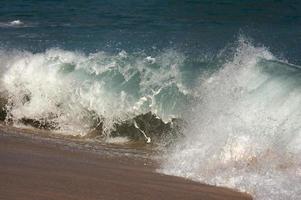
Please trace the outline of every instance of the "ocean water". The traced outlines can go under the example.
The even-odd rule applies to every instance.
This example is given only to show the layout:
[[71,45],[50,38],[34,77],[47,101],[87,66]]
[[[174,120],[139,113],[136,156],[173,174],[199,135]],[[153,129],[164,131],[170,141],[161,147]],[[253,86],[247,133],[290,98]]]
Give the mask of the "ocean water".
[[[151,137],[160,135],[165,140],[171,140],[165,148],[160,172],[211,184],[229,187],[248,192],[260,200],[301,199],[301,127],[299,123],[301,115],[301,60],[300,36],[301,32],[301,3],[297,1],[234,1],[176,0],[166,1],[152,0],[148,1],[124,0],[98,1],[94,0],[82,1],[49,1],[29,1],[14,0],[0,2],[0,104],[5,114],[5,122],[14,126],[29,125],[42,128],[48,127],[57,134],[86,136],[95,131],[106,136],[106,142],[114,141],[117,132],[119,142],[134,139],[136,133],[146,140],[161,143]],[[170,128],[174,132],[176,118],[182,120],[179,137],[175,140],[173,134],[165,138],[165,130]]]

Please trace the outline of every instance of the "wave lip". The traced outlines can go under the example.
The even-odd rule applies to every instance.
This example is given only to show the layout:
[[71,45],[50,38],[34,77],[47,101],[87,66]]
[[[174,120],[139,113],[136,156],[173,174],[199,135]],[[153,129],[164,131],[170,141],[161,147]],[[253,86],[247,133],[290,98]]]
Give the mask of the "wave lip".
[[[143,54],[129,54],[123,50],[117,54],[111,54],[104,52],[99,52],[87,55],[80,52],[65,51],[60,49],[50,49],[45,52],[34,54],[30,52],[0,52],[0,59],[2,63],[1,89],[7,92],[6,120],[13,124],[23,124],[45,129],[50,129],[60,134],[68,134],[85,136],[98,129],[99,134],[108,135],[116,135],[116,129],[121,129],[121,125],[131,124],[128,128],[133,130],[140,140],[141,133],[147,137],[148,133],[143,127],[139,134],[137,130],[143,126],[137,121],[139,128],[133,129],[133,119],[143,115],[147,116],[152,113],[149,120],[153,121],[158,118],[157,123],[161,126],[168,124],[175,118],[179,118],[189,99],[192,95],[186,87],[181,75],[181,68],[185,59],[180,53],[170,50],[151,57]],[[128,129],[124,131],[129,135]],[[162,134],[158,131],[157,135]]]

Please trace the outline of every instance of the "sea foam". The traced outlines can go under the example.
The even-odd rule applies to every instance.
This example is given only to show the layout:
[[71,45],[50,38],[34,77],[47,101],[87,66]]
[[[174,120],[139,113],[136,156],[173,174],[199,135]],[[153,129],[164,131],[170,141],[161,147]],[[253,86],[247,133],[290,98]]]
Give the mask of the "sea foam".
[[181,68],[185,59],[183,55],[173,50],[167,50],[148,61],[150,56],[142,54],[131,55],[123,51],[116,54],[110,54],[103,52],[99,52],[87,55],[79,52],[66,51],[59,49],[51,49],[41,53],[35,53],[19,51],[9,52],[2,51],[0,56],[2,73],[0,87],[8,94],[7,119],[16,125],[23,122],[41,124],[45,127],[54,127],[58,133],[86,135],[95,125],[95,121],[100,120],[103,125],[103,131],[108,134],[116,123],[130,119],[140,114],[152,112],[166,122],[180,114],[179,110],[188,98],[188,94],[181,77]]
[[228,60],[216,73],[201,77],[201,82],[198,90],[200,98],[198,103],[192,106],[194,111],[187,120],[189,124],[184,132],[185,138],[173,146],[166,154],[160,172],[172,175],[180,176],[209,184],[234,188],[247,192],[259,200],[267,200],[300,199],[301,195],[301,147],[301,128],[300,124],[301,114],[301,70],[279,61],[264,47],[254,47],[248,40],[241,38],[233,58]]

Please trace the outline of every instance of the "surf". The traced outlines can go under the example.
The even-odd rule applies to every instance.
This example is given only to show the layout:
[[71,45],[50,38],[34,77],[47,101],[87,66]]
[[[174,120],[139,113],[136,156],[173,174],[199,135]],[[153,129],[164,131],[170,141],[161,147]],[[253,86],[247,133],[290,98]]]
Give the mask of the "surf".
[[0,56],[1,64],[1,97],[4,103],[2,107],[2,116],[8,124],[15,126],[28,126],[50,130],[57,134],[70,135],[79,135],[83,137],[99,136],[112,137],[124,136],[136,140],[144,140],[151,142],[150,134],[155,140],[156,136],[162,135],[166,132],[171,133],[177,118],[181,118],[181,114],[192,95],[181,77],[185,59],[183,55],[173,50],[167,50],[153,57],[142,53],[130,54],[124,51],[114,54],[103,52],[98,52],[91,54],[86,54],[79,52],[67,51],[59,49],[50,49],[45,52],[35,53],[24,51],[2,51]]
[[244,36],[240,36],[230,48],[226,47],[213,57],[203,55],[198,58],[192,58],[179,51],[168,49],[150,55],[143,52],[129,52],[121,51],[117,53],[99,52],[87,54],[80,52],[52,48],[44,52],[36,53],[25,51],[0,51],[1,67],[0,97],[1,117],[7,124],[19,127],[27,126],[45,129],[59,135],[76,135],[83,138],[102,139],[110,143],[115,142],[142,141],[154,144],[164,144],[160,151],[165,153],[158,158],[162,164],[158,171],[165,174],[179,176],[214,185],[229,187],[252,194],[257,199],[298,199],[301,183],[301,152],[300,145],[301,141],[299,120],[301,115],[299,108],[301,104],[301,73],[300,66],[292,64],[273,55],[266,47],[254,44]]
[[175,175],[210,184],[238,189],[250,193],[255,199],[264,200],[296,199],[300,198],[301,176],[301,151],[300,147],[301,141],[300,111],[301,101],[301,72],[300,67],[278,59],[264,46],[255,46],[249,41],[244,38],[240,38],[233,57],[223,64],[220,69],[213,73],[202,76],[198,89],[200,100],[193,106],[193,112],[188,118],[188,125],[184,131],[185,138],[177,142],[166,153],[160,172],[171,175]]

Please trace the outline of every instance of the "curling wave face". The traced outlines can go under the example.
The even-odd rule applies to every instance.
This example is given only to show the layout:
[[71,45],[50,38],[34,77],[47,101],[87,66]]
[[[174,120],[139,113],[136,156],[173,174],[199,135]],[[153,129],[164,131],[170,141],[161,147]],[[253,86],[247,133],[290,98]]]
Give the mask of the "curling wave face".
[[181,176],[206,183],[234,188],[250,193],[258,200],[299,199],[301,195],[300,191],[301,185],[301,128],[300,124],[301,110],[301,68],[278,60],[264,47],[255,47],[247,41],[241,38],[237,49],[234,58],[225,63],[217,72],[203,77],[198,90],[200,98],[198,103],[194,107],[195,112],[188,119],[189,124],[185,132],[185,139],[179,142],[167,153],[165,161],[160,171],[167,174]]
[[34,53],[20,51],[10,52],[2,51],[0,55],[2,76],[1,81],[1,89],[5,95],[7,103],[5,108],[7,113],[6,120],[11,122],[15,125],[22,124],[30,124],[35,126],[53,129],[57,132],[76,135],[85,135],[100,124],[103,132],[109,134],[116,128],[116,124],[127,121],[137,116],[150,112],[167,124],[171,119],[180,116],[191,96],[189,89],[185,85],[181,73],[185,60],[184,55],[172,50],[168,50],[154,57],[148,56],[142,53],[129,55],[124,51],[114,55],[103,52],[87,55],[77,52],[73,52],[56,49],[51,49],[43,53]]

